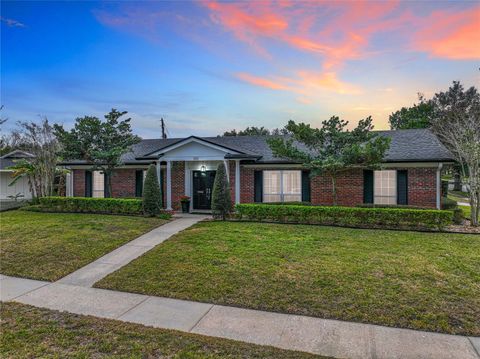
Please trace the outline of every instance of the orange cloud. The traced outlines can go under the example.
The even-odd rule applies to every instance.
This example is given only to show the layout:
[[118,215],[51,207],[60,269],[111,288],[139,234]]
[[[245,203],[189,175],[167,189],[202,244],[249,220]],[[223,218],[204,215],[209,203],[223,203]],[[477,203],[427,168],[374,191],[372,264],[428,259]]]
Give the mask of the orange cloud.
[[256,76],[246,73],[237,73],[236,77],[241,80],[252,85],[274,90],[286,90],[301,95],[299,98],[300,102],[305,103],[311,102],[311,96],[323,91],[332,92],[339,94],[358,94],[362,91],[356,86],[339,80],[335,72],[323,72],[319,73],[307,71],[298,71],[295,76],[287,77],[273,77],[269,78]]
[[480,6],[476,6],[478,7],[453,14],[443,11],[433,12],[426,22],[426,28],[419,32],[418,36],[414,45],[416,49],[430,53],[432,56],[451,59],[480,59]]
[[285,90],[289,89],[289,87],[282,83],[277,81],[251,75],[247,73],[238,73],[237,72],[236,77],[243,81],[253,85],[270,89],[277,90]]

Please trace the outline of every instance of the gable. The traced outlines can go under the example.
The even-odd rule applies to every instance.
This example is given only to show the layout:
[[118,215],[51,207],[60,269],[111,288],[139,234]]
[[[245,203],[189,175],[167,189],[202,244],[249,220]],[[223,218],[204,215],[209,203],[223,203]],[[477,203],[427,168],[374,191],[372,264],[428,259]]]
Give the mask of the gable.
[[215,147],[210,145],[195,141],[190,142],[186,143],[165,152],[161,159],[183,160],[182,159],[188,160],[203,159],[201,160],[210,159],[223,159],[228,152],[228,150],[219,147]]

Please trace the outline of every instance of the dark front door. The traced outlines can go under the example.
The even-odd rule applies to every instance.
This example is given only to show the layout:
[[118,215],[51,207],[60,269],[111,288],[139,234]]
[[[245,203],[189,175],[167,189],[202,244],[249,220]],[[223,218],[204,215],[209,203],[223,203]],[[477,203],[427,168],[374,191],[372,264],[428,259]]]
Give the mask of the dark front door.
[[211,200],[213,185],[215,177],[216,171],[193,171],[193,209],[207,210],[211,209]]

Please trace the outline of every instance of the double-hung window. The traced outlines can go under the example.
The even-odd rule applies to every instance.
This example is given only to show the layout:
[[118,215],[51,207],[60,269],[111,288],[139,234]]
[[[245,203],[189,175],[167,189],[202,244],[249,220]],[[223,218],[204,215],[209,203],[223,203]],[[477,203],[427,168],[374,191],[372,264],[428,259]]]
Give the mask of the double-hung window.
[[302,198],[301,186],[302,180],[302,175],[301,171],[295,170],[276,170],[274,171],[268,170],[263,172],[263,202],[300,202]]
[[92,192],[92,197],[100,198],[104,198],[105,182],[104,173],[101,171],[93,171],[92,176],[93,174],[92,185],[93,185]]
[[393,205],[397,204],[397,171],[393,170],[381,170],[377,171],[374,171],[374,204],[382,204]]

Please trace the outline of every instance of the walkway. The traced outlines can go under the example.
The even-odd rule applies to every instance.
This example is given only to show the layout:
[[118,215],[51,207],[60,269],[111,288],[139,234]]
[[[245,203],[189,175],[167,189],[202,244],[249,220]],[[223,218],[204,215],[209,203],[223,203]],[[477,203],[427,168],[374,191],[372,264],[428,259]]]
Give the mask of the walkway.
[[188,228],[196,223],[210,217],[201,215],[180,215],[177,219],[161,226],[133,240],[74,272],[59,280],[57,283],[68,284],[87,287],[91,287],[95,283],[109,274],[116,271],[138,257],[142,255],[175,234],[183,230]]
[[268,312],[158,297],[93,288],[93,283],[126,264],[171,236],[204,218],[200,216],[187,216],[160,227],[142,236],[54,283],[17,278],[0,275],[0,300],[17,302],[50,309],[135,323],[161,328],[172,329],[209,336],[231,339],[262,345],[269,345],[285,349],[296,350],[340,358],[436,358],[480,359],[480,338],[450,335],[302,316]]

